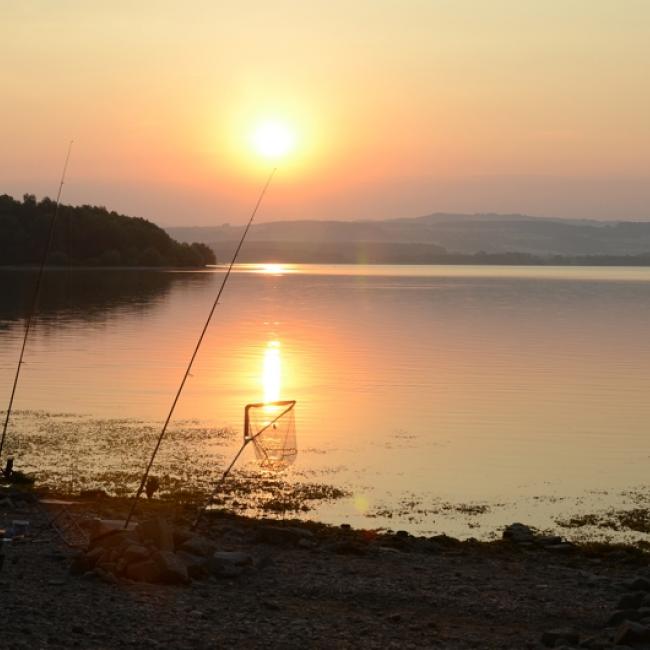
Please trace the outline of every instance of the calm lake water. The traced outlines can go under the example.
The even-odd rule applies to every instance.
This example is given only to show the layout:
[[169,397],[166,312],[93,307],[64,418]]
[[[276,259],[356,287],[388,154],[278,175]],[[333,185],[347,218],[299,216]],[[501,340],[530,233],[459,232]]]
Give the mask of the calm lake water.
[[[550,527],[562,515],[649,503],[646,489],[650,456],[650,269],[618,268],[268,265],[264,267],[240,266],[231,278],[178,407],[174,427],[158,468],[200,486],[216,474],[238,443],[245,404],[271,398],[295,399],[299,455],[286,480],[322,482],[347,489],[351,496],[319,506],[305,516],[372,527],[386,526],[416,531],[485,536],[515,519]],[[224,272],[216,269],[203,272],[64,270],[48,272],[39,317],[29,342],[9,442],[20,467],[36,470],[47,464],[58,479],[70,476],[86,485],[123,471],[132,485],[166,412]],[[8,401],[33,271],[1,270],[0,275],[0,398]],[[253,467],[252,451],[241,467]]]

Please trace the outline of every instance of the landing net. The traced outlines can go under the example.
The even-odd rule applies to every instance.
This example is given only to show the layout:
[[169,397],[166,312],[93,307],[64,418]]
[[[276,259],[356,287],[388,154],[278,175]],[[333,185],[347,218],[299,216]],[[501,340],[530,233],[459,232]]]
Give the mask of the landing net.
[[297,454],[296,431],[294,409],[296,402],[293,400],[251,404],[247,405],[245,409],[244,441],[253,443],[258,461],[263,468],[276,471],[284,469],[291,465],[295,461]]

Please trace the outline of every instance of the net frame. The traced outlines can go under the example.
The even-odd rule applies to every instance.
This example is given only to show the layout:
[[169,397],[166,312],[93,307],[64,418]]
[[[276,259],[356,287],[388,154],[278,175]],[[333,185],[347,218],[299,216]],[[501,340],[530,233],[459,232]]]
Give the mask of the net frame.
[[[284,469],[295,462],[297,451],[294,412],[296,400],[282,400],[277,401],[246,404],[244,418],[244,444],[253,443],[258,461],[263,468],[273,470]],[[251,427],[253,420],[251,416],[251,411],[259,409],[276,409],[281,409],[279,413],[272,415],[270,420],[263,425],[261,429],[251,433]],[[270,445],[268,440],[264,438],[264,434],[273,427],[287,415],[291,415],[285,426],[286,430],[270,440]],[[268,441],[263,445],[263,440]]]

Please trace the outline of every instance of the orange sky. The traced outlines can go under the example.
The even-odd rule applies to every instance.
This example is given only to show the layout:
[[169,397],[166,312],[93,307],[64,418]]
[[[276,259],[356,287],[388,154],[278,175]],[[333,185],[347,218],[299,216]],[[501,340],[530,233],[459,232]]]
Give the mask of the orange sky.
[[68,139],[76,139],[64,201],[99,204],[168,225],[207,225],[245,220],[270,164],[257,158],[249,145],[250,133],[261,119],[282,119],[296,130],[297,148],[281,165],[259,219],[302,218],[372,218],[419,215],[435,211],[495,211],[573,217],[650,219],[650,3],[645,0],[327,0],[224,3],[156,0],[89,2],[82,0],[4,0],[0,25],[0,193],[54,195]]

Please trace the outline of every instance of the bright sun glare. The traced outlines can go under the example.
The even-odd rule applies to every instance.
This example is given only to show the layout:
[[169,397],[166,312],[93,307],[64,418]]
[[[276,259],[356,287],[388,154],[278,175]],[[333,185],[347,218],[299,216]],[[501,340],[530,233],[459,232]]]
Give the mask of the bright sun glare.
[[279,158],[284,156],[290,152],[294,147],[295,143],[295,134],[287,125],[281,122],[273,121],[268,121],[259,125],[252,134],[252,143],[254,148],[257,153],[267,158]]
[[282,275],[286,270],[285,265],[280,263],[265,263],[260,266],[258,272],[271,275]]

